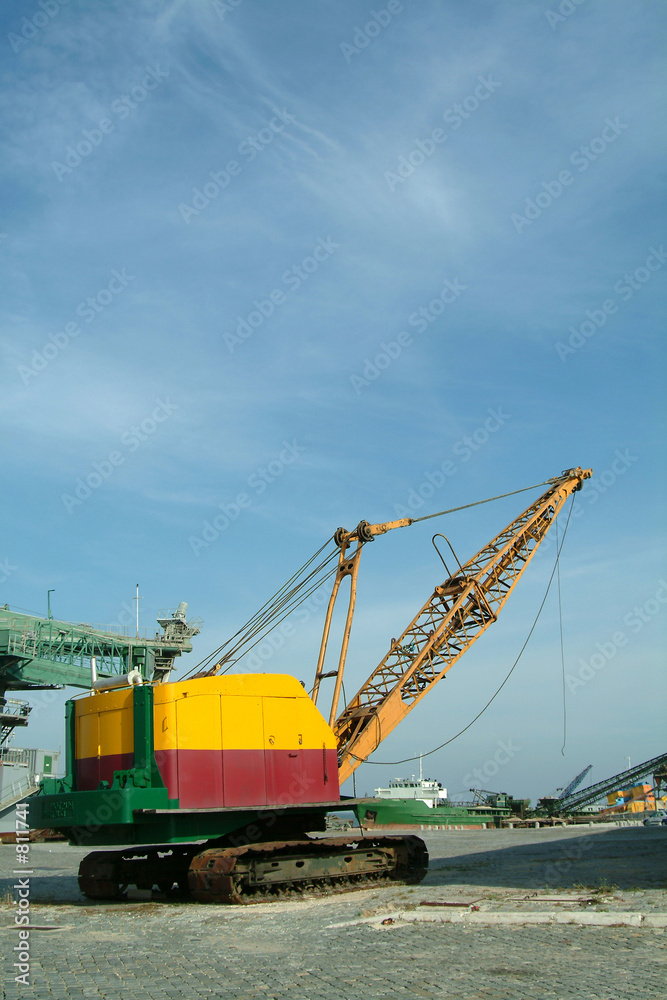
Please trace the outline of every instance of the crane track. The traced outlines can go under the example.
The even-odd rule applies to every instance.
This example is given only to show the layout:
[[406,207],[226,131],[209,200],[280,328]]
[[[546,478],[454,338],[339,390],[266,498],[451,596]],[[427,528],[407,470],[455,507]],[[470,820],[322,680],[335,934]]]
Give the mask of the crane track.
[[123,900],[130,885],[142,890],[152,890],[156,887],[169,898],[187,898],[189,894],[187,882],[187,874],[190,861],[199,846],[187,844],[131,848],[112,851],[96,851],[84,857],[79,866],[78,881],[80,891],[88,898],[96,900]]
[[158,889],[169,898],[191,898],[199,902],[225,904],[257,903],[314,892],[338,893],[390,882],[414,884],[424,879],[428,866],[428,854],[422,840],[414,836],[352,839],[348,838],[272,842],[238,847],[210,847],[202,851],[195,845],[155,848],[131,848],[124,851],[96,852],[83,859],[79,871],[79,885],[83,894],[92,899],[123,900],[129,885],[136,885],[140,889]]
[[204,851],[194,857],[190,866],[188,877],[191,894],[197,901],[233,904],[266,901],[311,890],[342,891],[389,881],[416,883],[424,878],[428,865],[428,855],[423,841],[415,836],[352,840],[348,838],[277,842],[233,848],[215,848]]

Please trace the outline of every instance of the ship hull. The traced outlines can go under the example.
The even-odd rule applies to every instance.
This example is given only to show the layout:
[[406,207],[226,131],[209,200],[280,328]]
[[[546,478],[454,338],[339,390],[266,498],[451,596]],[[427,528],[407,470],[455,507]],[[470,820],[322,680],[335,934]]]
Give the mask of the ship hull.
[[364,811],[360,811],[361,826],[365,828],[372,829],[380,828],[387,829],[472,829],[499,828],[502,824],[502,820],[509,817],[509,809],[491,808],[477,809],[473,807],[441,805],[430,806],[425,802],[418,799],[378,799],[369,800]]

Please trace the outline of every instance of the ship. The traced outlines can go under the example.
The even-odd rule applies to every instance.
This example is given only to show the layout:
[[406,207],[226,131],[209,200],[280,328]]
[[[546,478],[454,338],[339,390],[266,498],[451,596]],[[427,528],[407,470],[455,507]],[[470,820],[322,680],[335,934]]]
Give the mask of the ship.
[[447,796],[447,790],[440,782],[423,777],[421,756],[419,778],[414,775],[408,778],[392,779],[387,788],[375,788],[375,797],[365,800],[365,811],[360,812],[362,829],[415,829],[452,830],[499,828],[503,820],[509,818],[511,813],[509,797],[503,793],[496,794],[490,803],[487,798],[482,802],[451,802]]

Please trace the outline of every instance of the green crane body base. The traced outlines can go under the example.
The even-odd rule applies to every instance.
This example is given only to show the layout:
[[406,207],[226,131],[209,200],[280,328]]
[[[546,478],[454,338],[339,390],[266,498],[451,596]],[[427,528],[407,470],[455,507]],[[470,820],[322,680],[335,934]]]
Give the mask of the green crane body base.
[[75,752],[75,703],[69,700],[66,707],[66,775],[62,778],[44,778],[38,793],[29,800],[29,824],[32,829],[59,829],[74,844],[81,846],[142,845],[181,843],[222,838],[237,833],[238,845],[264,840],[269,833],[273,837],[294,836],[325,829],[326,813],[343,809],[355,809],[366,800],[346,799],[323,803],[293,803],[247,807],[224,807],[205,809],[180,809],[178,799],[170,799],[155,760],[153,724],[153,688],[149,685],[135,686],[133,695],[134,765],[131,769],[115,771],[111,783],[101,782],[97,789],[82,791],[76,789]]

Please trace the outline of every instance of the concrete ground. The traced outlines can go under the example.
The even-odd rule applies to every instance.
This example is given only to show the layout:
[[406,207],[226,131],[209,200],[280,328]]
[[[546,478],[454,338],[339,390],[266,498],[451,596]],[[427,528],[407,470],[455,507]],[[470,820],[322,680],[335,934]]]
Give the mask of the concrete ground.
[[[26,997],[161,1000],[202,997],[313,1000],[401,997],[531,1000],[577,998],[608,1000],[667,996],[667,958],[665,954],[667,830],[632,825],[496,831],[456,831],[423,833],[431,856],[430,872],[421,886],[383,888],[244,907],[224,907],[139,900],[92,905],[79,895],[76,878],[77,863],[85,852],[59,843],[30,845],[29,867],[18,863],[15,845],[0,846],[0,970],[3,1000]],[[17,869],[29,880],[30,925],[28,985],[15,982],[19,929],[14,922],[19,894]],[[421,902],[465,904],[461,906],[419,906]],[[546,919],[564,921],[550,924],[528,922]]]

